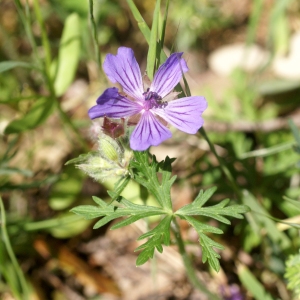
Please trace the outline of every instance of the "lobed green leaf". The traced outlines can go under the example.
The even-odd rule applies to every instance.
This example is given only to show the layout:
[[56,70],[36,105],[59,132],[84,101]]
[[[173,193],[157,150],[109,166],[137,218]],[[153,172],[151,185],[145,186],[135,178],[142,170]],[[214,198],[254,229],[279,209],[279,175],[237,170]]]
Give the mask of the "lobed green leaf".
[[196,207],[202,207],[211,197],[215,192],[217,189],[217,187],[212,187],[204,192],[201,189],[198,195],[195,199],[193,203],[195,203],[193,204],[198,206]]
[[161,245],[161,238],[162,234],[156,234],[158,235],[154,235],[146,242],[138,247],[134,250],[135,252],[138,251],[149,248],[156,248],[157,245]]
[[117,229],[128,225],[133,223],[138,220],[143,218],[152,216],[166,214],[162,211],[146,211],[146,212],[135,215],[132,216],[124,220],[119,222],[111,227],[112,231],[114,229]]
[[[168,157],[163,162],[157,163],[155,156],[150,155],[146,152],[139,152],[135,151],[134,154],[135,160],[131,160],[131,168],[135,168],[134,175],[134,179],[140,184],[146,188],[156,199],[161,206],[166,209],[170,211],[172,210],[172,205],[170,191],[172,185],[177,177],[172,177],[171,168],[171,163],[175,160]],[[160,183],[157,173],[160,173],[162,178]]]
[[129,214],[129,212],[127,211],[121,210],[123,211],[114,212],[110,214],[108,214],[104,217],[99,220],[93,227],[93,229],[97,229],[105,225],[111,221],[117,218],[125,216]]
[[92,197],[92,198],[95,203],[99,205],[99,206],[103,208],[107,206],[107,203],[101,199],[95,196]]
[[202,248],[202,261],[204,264],[207,260],[209,264],[217,273],[220,269],[220,266],[219,261],[220,255],[212,248],[217,248],[222,250],[225,249],[222,245],[214,241],[201,232],[199,235],[200,236],[200,240],[199,241]]
[[226,207],[230,200],[226,199],[215,205],[207,207],[202,207],[216,191],[216,187],[212,187],[206,191],[201,190],[195,200],[191,203],[181,208],[174,213],[180,217],[180,218],[185,219],[188,223],[194,227],[200,237],[199,241],[202,248],[203,253],[202,260],[204,264],[207,261],[212,268],[218,272],[220,268],[219,261],[220,255],[216,252],[215,252],[214,248],[221,249],[225,249],[222,245],[214,241],[204,234],[209,233],[221,234],[224,232],[219,229],[209,225],[202,223],[198,220],[191,216],[203,216],[211,218],[219,221],[226,224],[230,224],[230,220],[224,216],[234,217],[239,219],[244,218],[242,214],[248,212],[250,209],[245,205],[234,205]]
[[142,250],[142,251],[139,255],[136,262],[136,265],[139,266],[143,264],[153,257],[155,249],[157,249],[161,254],[163,251],[163,244],[168,246],[170,243],[170,226],[173,216],[168,215],[164,218],[155,228],[148,232],[140,236],[138,239],[139,240],[149,237],[150,237],[148,241],[143,244],[135,249],[135,251],[137,251]]
[[226,199],[217,204],[213,206],[206,207],[202,207],[208,200],[212,196],[216,189],[217,188],[213,187],[206,191],[201,190],[195,200],[190,204],[186,205],[178,210],[175,214],[180,216],[199,215],[215,219],[221,222],[226,224],[230,224],[230,221],[224,216],[228,216],[240,219],[244,218],[242,214],[248,212],[250,209],[245,205],[234,205],[226,207],[230,200]]
[[189,224],[193,226],[198,233],[208,232],[210,233],[221,234],[224,232],[220,229],[201,222],[198,220],[192,217],[186,216],[184,216],[184,218]]
[[114,225],[111,229],[116,229],[130,224],[142,218],[151,216],[167,214],[165,211],[158,207],[135,204],[129,201],[122,197],[120,197],[120,202],[113,206],[99,198],[94,196],[93,199],[98,206],[89,205],[85,205],[76,207],[71,210],[72,212],[85,218],[86,219],[91,219],[99,217],[103,217],[93,226],[94,230],[103,226],[109,222],[115,219],[128,216],[128,218]]
[[156,236],[163,235],[164,237],[163,243],[168,246],[170,243],[170,227],[172,219],[172,216],[167,216],[162,220],[160,222],[155,228],[144,234],[139,237],[138,240],[141,240],[151,236]]
[[85,218],[86,219],[91,219],[99,217],[105,215],[105,212],[101,211],[98,207],[90,205],[80,205],[82,206],[78,206],[70,210],[72,212]]
[[153,258],[155,249],[155,247],[150,247],[152,248],[148,248],[143,251],[139,254],[137,259],[136,262],[136,266],[140,266],[147,262],[150,258]]
[[295,294],[300,298],[300,254],[299,252],[298,254],[289,256],[288,260],[286,262],[286,269],[284,277],[288,280],[288,289],[293,290]]

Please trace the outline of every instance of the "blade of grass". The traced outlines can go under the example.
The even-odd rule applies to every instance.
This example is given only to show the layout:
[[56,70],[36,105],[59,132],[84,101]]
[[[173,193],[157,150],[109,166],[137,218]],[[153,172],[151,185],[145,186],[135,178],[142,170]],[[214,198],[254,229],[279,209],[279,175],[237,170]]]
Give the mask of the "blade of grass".
[[252,8],[249,22],[247,30],[246,42],[248,46],[249,45],[252,44],[255,40],[255,36],[258,26],[259,22],[263,9],[263,0],[254,0],[252,6]]
[[[21,298],[18,299],[22,299],[26,300],[29,299],[29,295],[27,283],[23,272],[20,267],[13,250],[10,241],[9,236],[7,232],[6,225],[6,217],[4,207],[1,196],[0,199],[1,219],[1,231],[2,239],[9,257],[11,261],[14,268],[14,270],[18,278],[20,284],[21,290]],[[18,296],[20,295],[16,295],[14,296]]]
[[257,279],[254,274],[252,274],[250,270],[244,265],[240,264],[238,264],[237,268],[238,272],[238,276],[240,280],[244,286],[252,295],[255,299],[260,300],[273,300],[272,296],[268,293],[267,292],[264,287]]
[[[137,21],[138,25],[148,44],[150,43],[151,39],[151,32],[148,26],[145,22],[142,16],[136,6],[132,0],[127,0],[127,2],[136,21]],[[160,52],[159,56],[157,53],[157,57],[159,57],[157,66],[158,64],[166,61],[167,57],[167,56],[163,50],[163,45],[160,40],[159,44]],[[182,97],[186,95],[183,89],[180,84],[178,84],[175,89],[176,91],[181,93]],[[169,4],[169,0],[168,0],[167,5],[166,12],[164,18],[164,23],[165,23],[162,28],[162,32],[165,32],[165,28],[167,19],[167,13]],[[190,92],[186,81],[184,77],[185,83],[185,88],[190,94]]]
[[48,73],[50,73],[51,61],[51,55],[50,42],[49,42],[46,30],[45,25],[41,12],[40,5],[38,0],[34,0],[34,9],[37,21],[41,30],[42,39],[42,43],[45,54],[45,67]]
[[138,26],[140,29],[146,40],[149,45],[150,41],[151,32],[148,26],[137,8],[133,0],[127,0],[127,2],[132,13],[134,17],[137,22]]
[[[151,31],[134,3],[133,0],[127,0],[127,2],[132,13],[138,25],[148,44],[150,44],[151,38]],[[160,60],[158,60],[162,63],[167,59],[167,55],[163,52],[165,51],[160,51]],[[162,46],[161,49],[163,49]]]
[[167,0],[163,22],[161,32],[160,41],[160,45],[161,49],[163,49],[165,36],[166,27],[168,15],[169,3],[171,1]]
[[[250,192],[244,189],[243,194],[243,204],[247,205],[251,210],[251,214],[256,223],[259,227],[258,229],[260,234],[265,231],[266,236],[276,244],[283,250],[287,249],[291,246],[291,242],[287,235],[277,229],[276,224],[272,219],[274,219],[273,217],[269,216],[268,212]],[[276,222],[281,220],[276,219]]]
[[[160,4],[160,0],[156,1],[155,11],[154,9],[153,19],[150,37],[149,47],[147,59],[147,74],[151,81],[153,79],[153,75],[155,70],[156,54],[157,46],[158,26],[159,24]],[[159,53],[161,49],[158,49],[158,53]]]
[[244,159],[252,157],[263,157],[275,154],[292,148],[295,143],[294,141],[292,142],[288,142],[271,147],[257,150],[252,151],[244,153],[239,156],[239,159]]
[[287,10],[289,5],[291,4],[292,0],[288,0],[284,1],[276,1],[273,6],[270,13],[269,24],[268,28],[269,30],[268,34],[271,40],[272,45],[274,54],[285,54],[288,49],[289,37],[290,33],[287,18]]
[[31,25],[31,19],[29,5],[27,0],[24,8],[20,0],[14,0],[14,2],[23,25],[28,39],[33,51],[34,55],[35,58],[38,63],[40,63],[37,47],[32,30]]
[[93,0],[89,0],[89,14],[92,27],[93,31],[93,35],[94,47],[95,51],[96,59],[100,72],[102,71],[102,67],[101,69],[102,64],[101,55],[99,47],[99,43],[97,31],[97,28],[94,16],[93,9]]
[[289,118],[288,122],[289,126],[296,141],[296,142],[300,148],[300,132],[291,118],[290,120]]

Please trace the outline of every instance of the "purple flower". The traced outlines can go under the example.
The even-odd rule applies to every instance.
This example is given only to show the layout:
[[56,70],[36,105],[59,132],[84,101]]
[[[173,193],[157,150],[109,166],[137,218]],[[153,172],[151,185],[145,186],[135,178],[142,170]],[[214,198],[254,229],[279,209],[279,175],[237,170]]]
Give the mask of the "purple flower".
[[173,53],[159,68],[155,75],[151,87],[144,92],[141,73],[132,49],[124,47],[120,47],[116,56],[108,54],[103,64],[104,70],[111,82],[120,84],[126,96],[118,92],[116,87],[106,89],[102,95],[96,101],[97,105],[93,106],[88,113],[91,119],[102,117],[115,118],[115,119],[131,117],[136,115],[140,118],[130,138],[130,146],[133,150],[142,151],[153,145],[155,146],[172,136],[170,130],[166,127],[166,123],[169,123],[180,130],[190,134],[195,134],[203,124],[203,120],[200,116],[207,107],[207,103],[204,97],[198,96],[186,97],[167,102],[165,97],[169,95],[181,79],[183,73],[189,71],[185,61],[181,56],[184,53]]

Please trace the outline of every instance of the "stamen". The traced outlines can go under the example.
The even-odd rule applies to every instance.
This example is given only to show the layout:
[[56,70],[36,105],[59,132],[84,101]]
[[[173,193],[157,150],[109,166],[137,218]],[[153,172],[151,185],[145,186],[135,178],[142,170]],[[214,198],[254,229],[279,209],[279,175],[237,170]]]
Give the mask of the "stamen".
[[145,101],[144,105],[144,109],[147,110],[154,108],[164,108],[166,107],[168,103],[166,101],[162,101],[162,97],[155,92],[150,91],[149,88],[148,88],[146,92],[143,93]]

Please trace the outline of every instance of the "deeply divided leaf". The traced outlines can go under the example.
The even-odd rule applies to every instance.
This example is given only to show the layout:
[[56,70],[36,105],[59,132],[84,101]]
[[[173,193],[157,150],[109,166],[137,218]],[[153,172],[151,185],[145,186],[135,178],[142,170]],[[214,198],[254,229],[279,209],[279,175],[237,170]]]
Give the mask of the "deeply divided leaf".
[[198,195],[195,199],[193,203],[199,207],[202,207],[211,197],[217,189],[217,187],[212,187],[204,192],[201,189]]
[[169,246],[170,242],[170,225],[172,220],[172,216],[166,216],[155,228],[148,232],[140,236],[138,239],[139,240],[149,237],[150,237],[149,240],[134,250],[137,251],[142,250],[142,251],[139,255],[136,262],[136,265],[139,266],[143,264],[153,257],[155,249],[157,249],[161,254],[163,251],[163,245]]
[[171,163],[175,160],[168,157],[162,162],[158,163],[155,156],[150,155],[146,152],[139,152],[135,151],[134,154],[135,159],[131,161],[131,166],[134,170],[134,179],[140,184],[146,188],[156,199],[161,206],[171,211],[172,207],[171,197],[170,193],[171,187],[177,177],[173,176],[172,178]]
[[227,206],[230,200],[226,199],[212,206],[204,207],[203,206],[215,192],[217,188],[213,187],[206,191],[201,190],[196,198],[192,203],[185,206],[179,209],[175,214],[181,218],[186,220],[197,232],[199,236],[199,241],[202,248],[203,254],[202,259],[205,264],[207,260],[209,264],[214,270],[219,271],[220,267],[218,259],[221,257],[215,250],[215,248],[220,249],[225,249],[222,245],[214,241],[205,234],[208,233],[222,234],[223,231],[215,227],[206,224],[201,222],[193,216],[202,216],[210,218],[226,224],[230,224],[228,217],[232,217],[240,219],[243,218],[243,214],[251,210],[245,205],[235,205]]
[[100,211],[98,207],[90,205],[80,205],[82,206],[78,206],[70,210],[74,213],[81,216],[86,219],[93,219],[98,217],[103,216],[103,212]]
[[128,217],[128,218],[114,225],[111,229],[116,229],[130,224],[140,219],[151,216],[158,215],[162,215],[167,213],[165,211],[158,207],[141,205],[135,204],[129,201],[122,197],[120,197],[120,202],[116,205],[112,205],[108,203],[97,197],[93,197],[94,202],[99,206],[88,205],[84,205],[76,207],[71,210],[72,212],[81,216],[87,219],[93,219],[99,217],[103,217],[94,225],[94,229],[100,228],[109,222],[115,219],[122,217]]
[[207,260],[209,264],[217,273],[219,271],[220,267],[219,261],[220,255],[213,249],[216,248],[223,250],[224,248],[222,245],[214,241],[202,233],[199,234],[200,237],[199,241],[202,248],[202,260],[204,264]]

